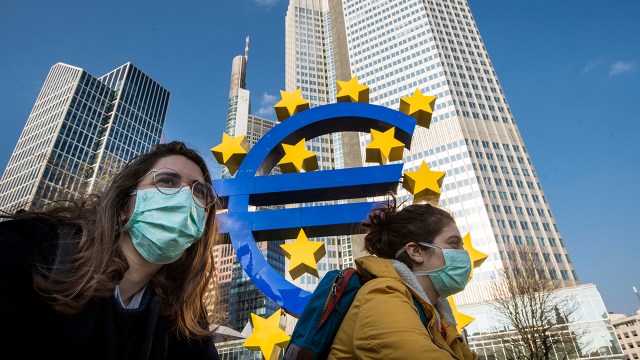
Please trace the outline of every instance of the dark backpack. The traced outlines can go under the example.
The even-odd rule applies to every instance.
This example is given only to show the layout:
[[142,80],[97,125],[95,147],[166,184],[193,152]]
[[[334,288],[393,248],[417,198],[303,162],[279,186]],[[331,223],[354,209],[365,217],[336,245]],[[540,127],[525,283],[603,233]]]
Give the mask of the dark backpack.
[[[356,295],[363,283],[357,271],[351,267],[343,270],[332,270],[326,273],[312,294],[297,322],[288,345],[285,351],[284,360],[314,360],[327,358],[335,336]],[[427,322],[426,315],[414,298],[414,303],[419,311],[422,322],[426,327]]]

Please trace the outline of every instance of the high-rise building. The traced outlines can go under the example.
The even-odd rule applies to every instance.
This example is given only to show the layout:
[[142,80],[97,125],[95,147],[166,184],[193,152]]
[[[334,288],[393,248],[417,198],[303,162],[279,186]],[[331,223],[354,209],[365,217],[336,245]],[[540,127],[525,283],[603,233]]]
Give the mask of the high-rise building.
[[[231,244],[222,244],[215,247],[221,305],[228,311],[228,327],[240,331],[249,323],[251,312],[266,317],[279,309],[278,305],[266,296],[256,287],[245,273],[235,255]],[[236,56],[233,60],[232,65],[229,101],[225,131],[228,135],[233,137],[245,135],[250,148],[266,133],[277,124],[274,121],[251,114],[250,92],[246,87],[246,77],[248,54],[248,37],[244,55]],[[281,241],[272,241],[270,242],[259,242],[258,246],[271,266],[284,275],[284,255],[280,247]],[[228,178],[233,177],[224,166],[221,178]],[[271,174],[278,174],[280,168],[276,168]]]
[[[517,267],[516,260],[509,256],[509,250],[521,245],[531,247],[544,262],[546,275],[567,287],[578,286],[579,282],[562,237],[495,70],[466,0],[341,0],[290,0],[285,22],[286,36],[286,90],[302,88],[303,97],[314,107],[336,101],[336,80],[346,81],[357,75],[359,82],[370,87],[369,102],[398,110],[401,97],[411,96],[417,88],[424,94],[438,96],[430,128],[417,127],[413,136],[411,149],[403,154],[404,171],[416,171],[424,160],[433,170],[446,171],[439,205],[452,213],[462,234],[470,233],[474,247],[489,255],[483,266],[474,270],[474,275],[466,290],[454,297],[460,311],[490,299],[490,283],[502,270]],[[335,167],[364,166],[364,150],[370,141],[370,134],[333,134],[325,152],[317,138],[315,152],[320,156],[332,156]],[[348,264],[358,252],[356,237],[342,237],[335,253],[327,252],[327,257],[338,256],[337,264]],[[601,329],[606,339],[613,333],[610,322],[605,319]],[[411,195],[400,188],[397,200],[409,199]],[[589,292],[600,296],[594,286]],[[603,358],[611,354],[602,353]]]
[[106,177],[110,171],[116,169],[138,154],[145,152],[160,141],[169,99],[168,91],[132,64],[127,63],[99,78],[94,77],[81,68],[61,63],[52,66],[0,181],[0,209],[9,212],[41,206],[51,201],[75,198],[106,185]]
[[[505,251],[508,246],[526,244],[537,249],[544,256],[549,276],[570,285],[577,284],[577,278],[540,183],[466,1],[372,1],[344,0],[341,7],[333,2],[318,0],[291,0],[287,16],[286,83],[302,87],[304,96],[314,105],[332,102],[335,97],[335,81],[357,76],[359,81],[369,86],[371,103],[398,109],[400,97],[411,95],[415,89],[439,96],[430,129],[417,128],[413,138],[411,151],[407,151],[403,159],[406,171],[416,170],[424,160],[432,168],[446,172],[439,204],[453,213],[462,233],[470,232],[475,246],[490,256],[483,267],[475,270],[473,281],[459,299],[462,304],[481,300],[486,297],[485,286],[476,286],[490,279],[495,272],[510,263]],[[345,148],[344,142],[334,141],[335,154],[362,153],[369,140],[369,134],[360,134],[359,145]],[[409,196],[406,192],[400,191],[400,200]]]

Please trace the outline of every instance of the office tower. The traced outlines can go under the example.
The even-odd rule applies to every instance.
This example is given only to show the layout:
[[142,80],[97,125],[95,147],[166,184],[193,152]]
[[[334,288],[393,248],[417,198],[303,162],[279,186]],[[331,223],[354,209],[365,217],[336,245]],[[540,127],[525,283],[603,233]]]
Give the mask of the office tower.
[[[544,257],[551,277],[570,285],[577,284],[576,275],[527,151],[466,1],[372,1],[344,0],[341,7],[327,1],[291,0],[287,17],[287,80],[295,77],[309,100],[327,103],[333,99],[335,80],[345,80],[357,75],[360,82],[369,86],[371,103],[398,109],[400,97],[411,96],[417,87],[424,93],[439,96],[430,129],[416,128],[411,149],[404,154],[405,171],[414,171],[425,160],[431,168],[446,172],[440,204],[453,213],[462,233],[470,232],[475,246],[490,256],[483,266],[476,270],[468,291],[458,296],[461,303],[479,301],[486,296],[486,287],[477,285],[491,278],[495,271],[510,264],[505,252],[506,247],[515,244],[526,244],[537,249]],[[338,153],[360,152],[370,142],[368,134],[360,134],[360,147],[343,148]],[[400,201],[409,196],[401,191]],[[301,39],[295,45],[292,39]]]
[[103,187],[110,172],[118,168],[138,154],[148,151],[153,145],[159,143],[169,100],[169,92],[133,65],[127,63],[99,78],[94,77],[80,68],[58,62],[51,68],[2,177],[0,184],[0,209],[9,212],[41,206],[51,201],[74,198]]
[[[227,243],[217,246],[215,250],[221,304],[228,310],[228,327],[240,331],[245,327],[250,320],[250,314],[254,313],[261,316],[270,315],[280,307],[260,291],[245,274],[233,251],[232,245]],[[265,133],[276,125],[274,121],[260,117],[251,114],[250,92],[246,87],[246,80],[249,38],[247,37],[245,55],[236,56],[233,60],[232,65],[229,101],[225,131],[229,135],[233,137],[245,135],[251,148]],[[280,247],[281,241],[258,242],[263,255],[274,269],[284,275],[284,256]],[[231,178],[232,176],[224,166],[221,178]],[[278,174],[280,168],[276,168],[271,174]]]
[[[474,270],[474,275],[466,290],[454,297],[460,311],[481,319],[471,324],[483,332],[496,331],[484,327],[486,320],[495,318],[486,305],[474,307],[490,299],[490,282],[501,270],[517,266],[506,250],[524,244],[534,249],[545,263],[546,275],[568,287],[575,287],[576,297],[591,297],[599,310],[605,306],[594,286],[576,286],[579,282],[535,170],[466,0],[341,0],[290,0],[286,18],[286,82],[288,91],[301,86],[304,97],[314,106],[335,102],[336,80],[347,81],[353,76],[370,88],[370,103],[399,110],[400,97],[411,96],[417,88],[424,94],[438,96],[429,130],[418,126],[413,136],[411,150],[404,153],[404,171],[415,171],[424,160],[433,170],[446,171],[439,205],[452,213],[462,234],[469,232],[475,248],[489,255],[483,266]],[[370,135],[342,133],[332,136],[336,167],[364,166],[364,148],[370,143]],[[591,333],[604,350],[596,350],[597,356],[606,357],[619,351],[611,343],[612,329],[610,321]],[[345,240],[339,248],[343,263],[355,256],[357,241]],[[398,193],[399,202],[410,198],[409,194],[401,188]],[[582,321],[598,322],[598,316],[582,316]],[[478,349],[485,345],[479,336],[473,346]],[[580,312],[590,313],[582,302]]]

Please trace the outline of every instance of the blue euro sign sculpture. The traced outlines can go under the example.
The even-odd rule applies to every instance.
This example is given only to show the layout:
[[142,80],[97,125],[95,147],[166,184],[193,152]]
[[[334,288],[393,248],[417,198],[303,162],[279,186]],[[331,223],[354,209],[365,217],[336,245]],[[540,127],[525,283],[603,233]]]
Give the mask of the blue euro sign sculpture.
[[414,118],[389,108],[370,104],[345,102],[315,107],[292,116],[270,130],[250,150],[238,169],[235,178],[217,180],[212,183],[227,211],[218,215],[220,233],[228,233],[238,259],[247,275],[262,292],[288,312],[297,316],[301,314],[311,294],[291,283],[270,266],[257,246],[256,241],[294,239],[302,227],[308,237],[347,235],[362,233],[361,223],[376,204],[373,202],[358,202],[306,207],[272,209],[260,211],[249,211],[249,206],[266,206],[373,197],[396,191],[402,175],[402,163],[385,165],[276,175],[268,175],[284,154],[281,143],[294,144],[302,140],[339,132],[368,132],[372,129],[385,132],[392,127],[396,128],[395,137],[409,150],[416,122]]

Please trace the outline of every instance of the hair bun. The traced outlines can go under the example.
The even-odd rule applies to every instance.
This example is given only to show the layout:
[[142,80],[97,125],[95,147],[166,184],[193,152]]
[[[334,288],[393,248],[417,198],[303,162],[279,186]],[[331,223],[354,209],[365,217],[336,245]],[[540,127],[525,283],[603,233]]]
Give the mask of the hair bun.
[[388,250],[393,241],[393,234],[391,230],[392,218],[397,212],[397,203],[394,194],[389,194],[385,200],[377,204],[375,208],[369,213],[367,221],[363,222],[362,226],[369,230],[365,238],[364,246],[367,251],[372,254],[381,257],[390,258],[394,256]]

